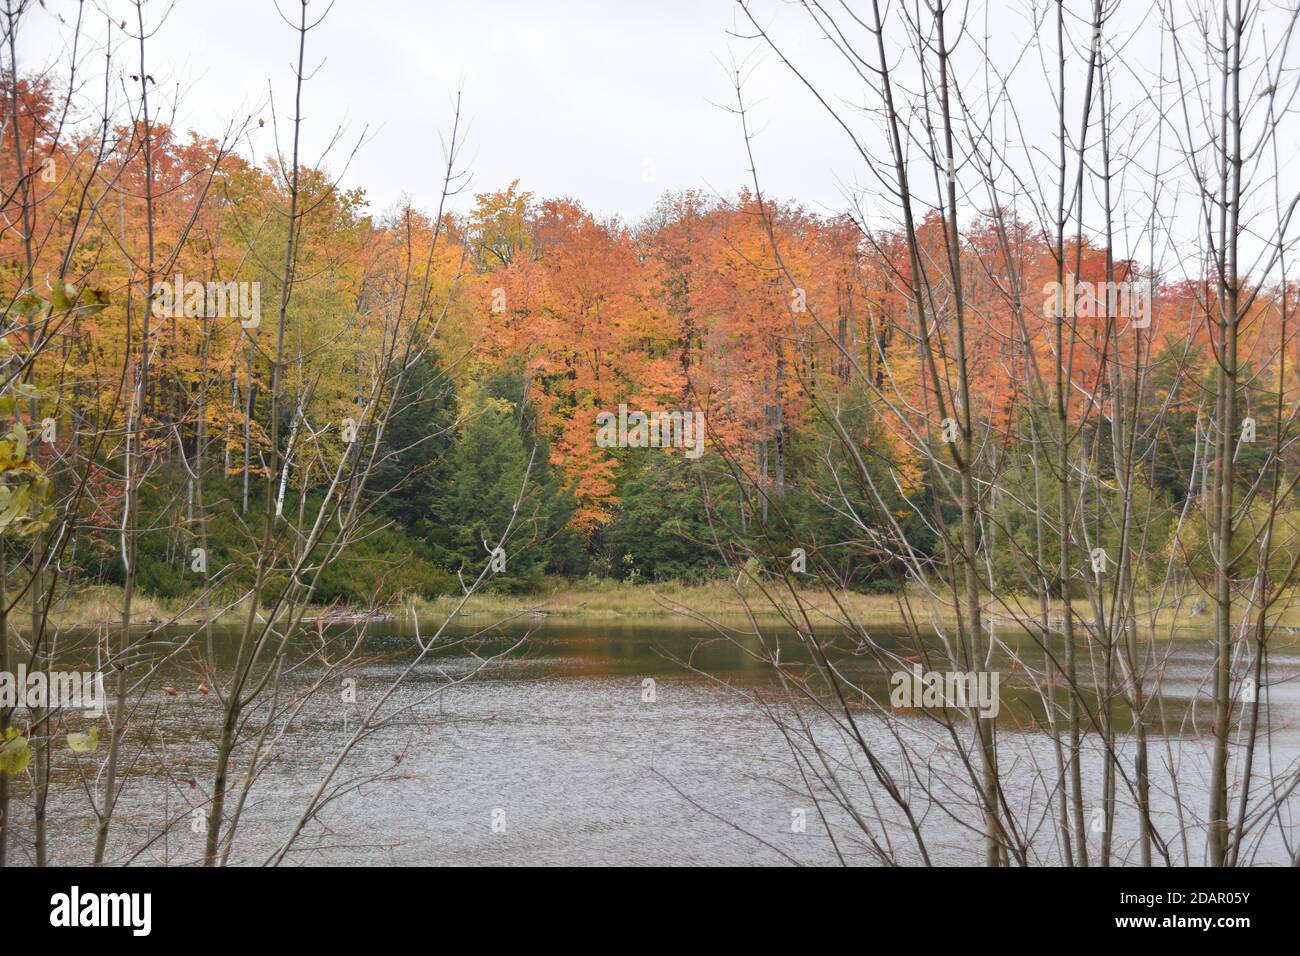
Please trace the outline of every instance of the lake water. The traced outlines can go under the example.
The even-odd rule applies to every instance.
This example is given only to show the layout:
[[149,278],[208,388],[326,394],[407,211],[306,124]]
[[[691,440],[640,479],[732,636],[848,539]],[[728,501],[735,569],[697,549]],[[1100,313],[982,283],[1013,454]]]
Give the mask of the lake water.
[[[721,640],[697,623],[580,623],[548,620],[503,628],[473,656],[465,644],[429,657],[393,697],[394,705],[413,705],[402,722],[360,745],[339,781],[368,778],[332,801],[285,862],[320,864],[776,864],[879,863],[852,815],[882,821],[886,851],[905,864],[920,859],[899,813],[833,718],[809,704],[800,711],[825,750],[821,760],[803,760],[773,719],[790,713],[770,668],[751,657],[757,642]],[[194,862],[204,839],[194,813],[210,783],[220,713],[214,695],[200,693],[201,674],[188,651],[178,654],[144,693],[130,736],[130,777],[117,814],[110,857],[137,864]],[[335,679],[304,702],[251,793],[230,862],[260,865],[281,840],[334,755],[367,708],[411,658],[415,640],[409,628],[381,624],[361,648],[369,660],[355,670],[357,703],[347,703]],[[934,862],[982,863],[981,838],[966,825],[978,819],[967,780],[942,730],[918,712],[903,715],[894,727],[855,701],[857,726],[911,799]],[[1212,658],[1206,640],[1187,639],[1163,645],[1168,740],[1152,737],[1152,760],[1158,826],[1181,855],[1181,833],[1189,830],[1189,854],[1200,856],[1195,821],[1175,816],[1172,795],[1175,781],[1190,812],[1203,813],[1207,750],[1191,728],[1210,719],[1201,682]],[[1059,862],[1051,825],[1052,742],[1032,721],[1036,696],[1004,655],[1003,708],[997,723],[1009,802],[1022,809],[1037,863]],[[1273,762],[1256,765],[1256,780],[1290,778],[1300,751],[1300,655],[1291,639],[1271,654]],[[92,817],[67,753],[59,750],[50,815],[53,860],[76,864],[88,860]],[[1283,836],[1297,803],[1284,799],[1281,818],[1243,852],[1243,861],[1282,863],[1294,849]],[[887,673],[871,662],[846,656],[845,674],[888,701]],[[287,705],[324,672],[320,660],[307,660],[281,678],[281,700]],[[1084,763],[1085,788],[1099,793],[1101,754],[1092,746]],[[1115,845],[1122,861],[1131,854],[1131,823],[1120,823]],[[217,632],[218,660],[229,666],[235,635]],[[1132,765],[1123,705],[1117,708],[1121,750]],[[483,666],[482,659],[526,637],[526,642],[504,659]],[[895,731],[916,756],[909,776]],[[448,681],[478,671],[474,679],[448,687]],[[885,644],[899,636],[873,627]],[[245,749],[231,777],[245,772]],[[807,779],[821,799],[809,800]]]

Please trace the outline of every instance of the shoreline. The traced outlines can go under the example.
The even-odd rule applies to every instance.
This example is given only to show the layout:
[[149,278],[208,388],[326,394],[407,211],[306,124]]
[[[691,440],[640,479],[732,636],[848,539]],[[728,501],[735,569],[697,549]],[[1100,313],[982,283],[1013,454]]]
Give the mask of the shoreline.
[[[755,584],[746,584],[738,590],[723,581],[700,584],[645,584],[601,583],[563,587],[536,594],[481,593],[470,598],[462,609],[460,596],[409,599],[403,603],[370,609],[352,606],[311,605],[306,609],[302,623],[331,625],[399,621],[413,612],[421,619],[437,619],[456,612],[457,617],[480,623],[495,617],[508,622],[546,618],[574,621],[697,621],[703,623],[714,618],[736,625],[751,617],[770,623],[784,616]],[[832,626],[847,619],[862,625],[903,626],[908,601],[917,624],[957,621],[950,607],[935,610],[924,598],[903,594],[867,594],[806,589],[797,594],[813,626]],[[115,587],[97,586],[71,592],[55,601],[48,621],[52,628],[106,629],[121,628],[121,591]],[[201,626],[205,618],[189,601],[135,595],[132,627]],[[1036,599],[1015,596],[985,605],[985,620],[995,628],[1015,628],[1039,618]],[[1194,631],[1212,624],[1213,614],[1191,615],[1195,598],[1186,598],[1179,604],[1162,609],[1156,616],[1157,628]],[[1275,628],[1300,635],[1300,603],[1290,597],[1270,614]],[[246,602],[223,606],[210,623],[228,627],[248,613]],[[20,626],[30,623],[30,608],[16,608],[10,620]],[[798,611],[788,591],[778,598],[792,612]],[[1049,622],[1059,624],[1059,603],[1049,610]],[[1150,613],[1142,611],[1138,623],[1144,628],[1150,625]],[[1083,601],[1074,603],[1076,616]]]

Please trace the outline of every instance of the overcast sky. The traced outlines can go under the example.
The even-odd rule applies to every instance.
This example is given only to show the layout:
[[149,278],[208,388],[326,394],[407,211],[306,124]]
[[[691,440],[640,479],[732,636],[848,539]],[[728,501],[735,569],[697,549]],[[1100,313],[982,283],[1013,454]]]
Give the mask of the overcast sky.
[[[470,126],[466,160],[473,173],[472,191],[495,190],[516,179],[540,196],[572,196],[599,212],[640,219],[663,191],[697,188],[733,193],[749,180],[739,121],[720,106],[735,99],[724,64],[751,52],[755,44],[728,34],[737,27],[733,0],[546,0],[496,0],[492,3],[415,0],[338,0],[328,18],[309,37],[307,63],[318,70],[304,92],[309,162],[314,159],[337,124],[345,123],[353,141],[367,126],[371,133],[345,180],[365,187],[379,212],[407,193],[425,208],[436,202],[441,132],[449,126],[451,94],[461,85]],[[270,0],[177,0],[151,47],[152,75],[184,90],[177,125],[217,134],[230,118],[266,104],[269,80],[283,116],[291,95],[295,37]],[[779,61],[770,56],[757,67],[747,86],[762,131],[756,142],[765,189],[820,209],[844,207],[844,186],[860,172],[842,137],[796,85]],[[61,36],[51,14],[34,7],[21,35],[20,68],[38,69],[56,59]],[[815,44],[804,15],[771,2],[765,20],[780,27],[792,53],[802,56]],[[45,0],[49,8],[71,20],[77,7],[71,0]],[[269,110],[262,110],[269,123],[252,141],[259,152],[270,150]],[[129,4],[109,1],[105,8],[117,19],[135,16]],[[88,24],[101,35],[104,13],[89,13]],[[156,0],[148,8],[156,22],[169,6]],[[298,4],[281,0],[280,9],[295,17]],[[331,154],[337,169],[348,149]]]
[[[344,186],[366,188],[374,213],[389,211],[404,194],[427,211],[436,205],[443,159],[440,135],[450,127],[452,94],[461,87],[469,137],[462,161],[474,177],[456,208],[465,209],[474,193],[502,189],[515,179],[539,197],[571,196],[599,214],[618,214],[632,224],[646,215],[663,192],[695,188],[730,196],[750,182],[740,122],[726,107],[735,103],[729,64],[749,63],[745,91],[757,133],[755,147],[763,188],[770,197],[796,200],[816,211],[843,211],[857,187],[877,185],[843,132],[778,58],[742,35],[751,32],[733,0],[336,0],[329,16],[308,37],[303,161],[340,173],[353,143],[366,130],[365,142],[343,177]],[[291,111],[296,35],[271,0],[148,0],[146,22],[156,27],[148,68],[166,98],[181,103],[175,125],[217,136],[233,118],[258,115],[245,150],[265,160],[273,151],[269,88],[282,125]],[[1169,42],[1156,7],[1135,3],[1118,5],[1108,24],[1109,102],[1116,151],[1136,151],[1116,184],[1119,253],[1171,263],[1193,252],[1200,234],[1195,185],[1178,155],[1150,158],[1155,144],[1176,148],[1185,128],[1204,141],[1199,114],[1180,116]],[[1055,174],[1055,107],[1047,75],[1053,72],[1055,25],[1036,31],[1032,11],[1055,9],[1034,0],[995,0],[960,7],[967,29],[952,71],[969,94],[1013,66],[1009,111],[999,102],[989,134],[1018,181],[1051,196]],[[795,2],[751,0],[757,16],[790,59],[841,109],[871,152],[888,155],[877,119],[852,114],[851,106],[879,103]],[[44,0],[44,9],[33,2],[20,32],[20,71],[66,70],[68,44],[77,0]],[[88,0],[81,77],[99,97],[105,16],[135,24],[130,0]],[[1072,51],[1069,97],[1079,98],[1090,36],[1082,0],[1067,7],[1067,41]],[[1254,62],[1266,62],[1259,51],[1288,35],[1285,4],[1264,5],[1255,21]],[[894,7],[888,39],[901,101],[921,87],[913,56],[897,49],[899,8]],[[1278,152],[1285,192],[1300,161],[1300,124],[1294,111],[1283,119]],[[1177,18],[1186,63],[1199,63],[1191,3],[1179,0],[1167,9]],[[966,214],[989,204],[972,164],[959,170]],[[1174,225],[1148,250],[1152,183],[1160,180],[1160,218]],[[878,192],[863,204],[868,220],[894,222],[897,206]],[[120,94],[133,71],[134,48],[115,48],[114,79]],[[1160,139],[1141,117],[1169,116]],[[322,161],[322,153],[341,124],[345,136]],[[1247,91],[1257,121],[1265,116],[1254,88]],[[1094,218],[1101,196],[1089,195],[1084,210]],[[280,0],[279,9],[296,17],[297,0]],[[1259,196],[1267,212],[1275,197],[1266,189]],[[311,9],[323,13],[327,0],[313,0]]]

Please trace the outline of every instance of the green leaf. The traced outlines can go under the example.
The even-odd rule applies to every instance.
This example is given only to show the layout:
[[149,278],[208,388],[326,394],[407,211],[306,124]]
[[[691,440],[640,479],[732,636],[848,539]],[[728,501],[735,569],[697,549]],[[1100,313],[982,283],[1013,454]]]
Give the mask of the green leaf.
[[31,750],[28,740],[15,728],[9,728],[5,731],[3,743],[0,743],[0,773],[12,776],[20,774],[26,769],[31,757]]
[[[47,312],[50,307],[50,303],[34,293],[28,292],[17,297],[11,307],[7,310],[8,314],[25,316],[33,318]],[[11,353],[12,347],[5,347]]]
[[15,383],[12,387],[13,392],[19,397],[31,399],[47,399],[53,397],[53,391],[47,388],[40,388],[30,383]]
[[76,288],[58,280],[51,282],[51,305],[56,312],[66,312],[71,306],[76,294]]
[[71,732],[67,734],[67,742],[70,750],[75,753],[82,754],[95,751],[98,746],[98,729],[97,725],[92,725],[88,733]]
[[20,461],[27,457],[28,438],[26,428],[20,420],[15,421],[9,437],[14,442],[13,459]]

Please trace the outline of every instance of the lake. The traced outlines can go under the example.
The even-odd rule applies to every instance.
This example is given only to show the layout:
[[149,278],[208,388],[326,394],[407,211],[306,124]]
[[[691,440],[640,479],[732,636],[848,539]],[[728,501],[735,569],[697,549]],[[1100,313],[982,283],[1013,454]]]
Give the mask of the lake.
[[[394,695],[392,703],[411,710],[354,752],[340,780],[353,781],[326,809],[285,860],[289,864],[782,864],[879,863],[879,857],[852,818],[870,819],[899,863],[920,861],[903,819],[838,721],[809,702],[799,710],[824,751],[813,759],[789,743],[792,711],[752,637],[726,641],[692,620],[643,623],[544,620],[499,627],[484,644],[460,645],[429,656]],[[202,850],[201,806],[210,780],[220,713],[189,648],[173,657],[142,695],[130,735],[130,778],[117,812],[109,857],[138,864],[195,862]],[[415,637],[409,627],[381,623],[361,646],[366,660],[349,672],[356,680],[354,703],[341,680],[332,679],[300,706],[246,805],[230,862],[261,865],[287,832],[323,772],[370,705],[412,658]],[[856,725],[911,800],[934,862],[981,864],[983,848],[968,822],[979,818],[967,781],[943,730],[919,711],[903,713],[892,725],[860,701],[852,701]],[[1149,646],[1164,661],[1166,737],[1153,718],[1152,769],[1157,825],[1180,855],[1182,834],[1191,830],[1188,853],[1196,859],[1201,841],[1190,821],[1175,814],[1174,784],[1190,812],[1203,813],[1208,750],[1193,725],[1209,726],[1203,677],[1212,659],[1207,640],[1190,638]],[[1041,731],[1041,706],[1021,667],[1000,653],[1003,706],[997,721],[1007,798],[1022,814],[1037,863],[1060,862],[1052,827],[1052,739]],[[1255,784],[1293,772],[1300,749],[1300,653],[1290,637],[1273,649],[1270,662],[1272,769],[1257,759]],[[59,749],[50,812],[53,862],[88,861],[92,818],[69,754]],[[888,703],[888,674],[873,661],[847,653],[857,638],[841,635],[832,653],[848,676]],[[280,675],[281,701],[288,705],[324,673],[324,664],[306,653],[318,639],[310,628],[300,639],[299,666]],[[1281,818],[1243,852],[1243,861],[1282,863],[1291,851],[1281,838],[1295,804],[1287,798]],[[1100,792],[1101,752],[1094,739],[1083,760],[1086,791]],[[1132,857],[1132,812],[1116,826],[1117,863]],[[1115,708],[1123,760],[1132,765],[1126,707]],[[236,635],[216,630],[217,660],[229,668]],[[1004,632],[1009,647],[1037,665],[1042,657],[1029,641]],[[798,641],[785,633],[782,658],[798,664]],[[872,627],[882,645],[901,642],[901,632]],[[914,767],[905,772],[900,741],[907,741]],[[522,645],[500,661],[487,659],[522,640]],[[452,635],[463,639],[475,629],[465,622]],[[19,813],[17,839],[26,840],[27,824]],[[260,711],[249,722],[251,734],[261,729]],[[232,778],[246,770],[243,750]]]

